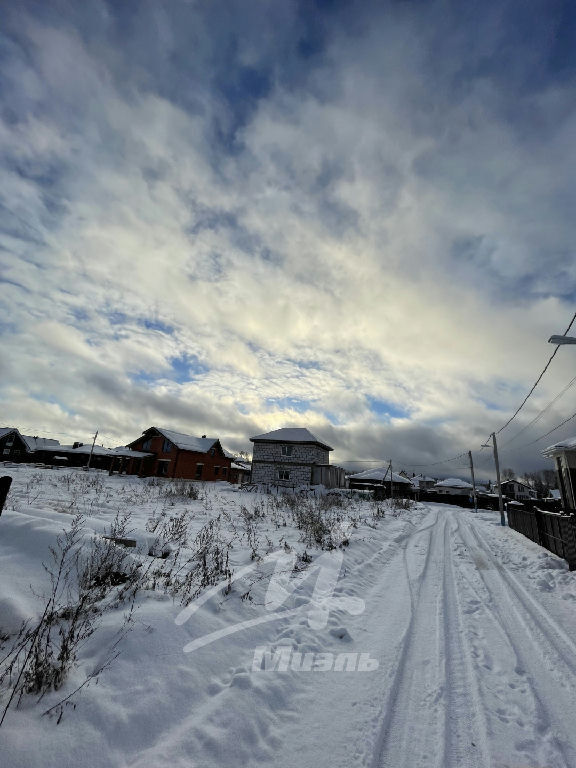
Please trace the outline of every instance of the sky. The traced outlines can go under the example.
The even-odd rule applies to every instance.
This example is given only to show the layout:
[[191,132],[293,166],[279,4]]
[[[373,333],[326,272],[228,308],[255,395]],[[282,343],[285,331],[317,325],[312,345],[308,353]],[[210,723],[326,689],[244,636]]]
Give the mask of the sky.
[[[0,424],[69,442],[99,432],[99,442],[112,446],[132,441],[151,425],[218,437],[229,450],[250,450],[249,436],[285,426],[305,426],[335,448],[331,461],[393,460],[395,468],[432,464],[479,446],[513,414],[553,351],[547,337],[564,332],[575,310],[576,12],[569,2],[550,0],[463,2],[312,0],[84,0],[80,2],[4,3],[0,50]],[[502,463],[520,471],[550,466],[540,449],[576,431],[576,419],[535,445],[527,444],[574,412],[574,386],[518,438],[513,439],[576,375],[575,348],[563,347],[519,417],[501,435]],[[466,474],[459,461],[424,470],[437,474]],[[486,450],[478,455],[480,469],[490,471]]]

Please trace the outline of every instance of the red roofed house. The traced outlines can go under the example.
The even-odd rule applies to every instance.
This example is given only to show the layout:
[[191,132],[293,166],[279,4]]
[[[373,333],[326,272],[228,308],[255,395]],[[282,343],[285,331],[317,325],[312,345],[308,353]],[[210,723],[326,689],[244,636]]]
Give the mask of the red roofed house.
[[152,454],[150,458],[132,460],[128,467],[128,473],[149,476],[210,481],[229,480],[230,474],[231,458],[225,454],[218,438],[196,437],[166,429],[152,427],[144,431],[142,436],[128,445],[130,449]]

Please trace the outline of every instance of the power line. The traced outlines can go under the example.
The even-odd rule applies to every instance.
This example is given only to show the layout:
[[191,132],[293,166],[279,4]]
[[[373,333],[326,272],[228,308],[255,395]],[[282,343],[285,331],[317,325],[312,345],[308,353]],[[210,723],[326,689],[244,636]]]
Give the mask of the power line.
[[576,412],[555,427],[539,437],[521,447],[526,447],[532,445],[546,437],[576,417]]
[[562,390],[562,391],[555,396],[537,415],[535,418],[522,428],[511,438],[504,444],[504,447],[508,445],[519,437],[524,432],[541,418],[566,392],[566,391],[576,383],[576,375]]
[[[498,435],[511,423],[521,410],[543,377],[558,351],[560,345],[557,345],[554,351],[534,384],[520,405],[514,413],[508,420],[496,433]],[[563,335],[567,335],[576,319],[576,313],[575,313]]]

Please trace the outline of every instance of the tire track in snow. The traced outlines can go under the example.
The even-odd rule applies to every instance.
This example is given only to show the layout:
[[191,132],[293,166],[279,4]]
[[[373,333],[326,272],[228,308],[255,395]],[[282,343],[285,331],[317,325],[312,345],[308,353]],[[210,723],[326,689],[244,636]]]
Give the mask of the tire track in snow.
[[404,552],[406,573],[412,601],[411,618],[403,640],[401,652],[383,712],[383,718],[375,745],[372,762],[372,768],[444,767],[444,750],[437,751],[437,744],[444,741],[443,683],[442,666],[443,657],[442,576],[445,541],[444,532],[446,521],[442,512],[438,510],[435,524],[429,528],[428,546],[424,564],[415,582],[410,573],[412,563],[409,554],[409,545],[415,543],[413,535]]
[[465,629],[462,608],[457,586],[453,554],[452,519],[445,526],[443,595],[444,613],[445,665],[446,687],[445,754],[444,764],[448,766],[474,768],[482,768],[490,765],[486,723],[477,679],[472,664],[469,644]]
[[476,550],[491,564],[491,568],[477,570],[490,598],[490,603],[487,607],[503,630],[525,676],[541,722],[543,732],[548,734],[555,764],[570,768],[576,767],[576,738],[574,731],[576,704],[576,658],[574,654],[574,645],[568,636],[533,598],[510,572],[503,569],[474,525],[460,517],[460,530],[462,538],[471,553]]

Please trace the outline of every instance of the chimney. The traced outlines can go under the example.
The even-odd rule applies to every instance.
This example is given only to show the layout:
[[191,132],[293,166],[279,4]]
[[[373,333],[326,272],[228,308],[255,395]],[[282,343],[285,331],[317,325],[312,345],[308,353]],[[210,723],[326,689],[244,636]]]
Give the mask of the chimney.
[[202,439],[206,439],[206,435],[204,435],[206,434],[202,435]]

